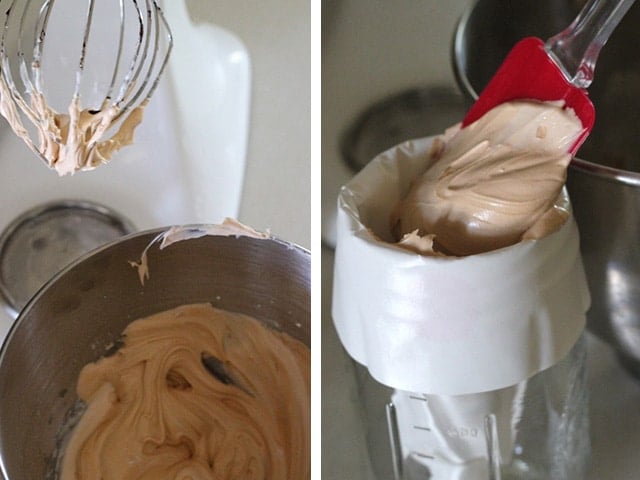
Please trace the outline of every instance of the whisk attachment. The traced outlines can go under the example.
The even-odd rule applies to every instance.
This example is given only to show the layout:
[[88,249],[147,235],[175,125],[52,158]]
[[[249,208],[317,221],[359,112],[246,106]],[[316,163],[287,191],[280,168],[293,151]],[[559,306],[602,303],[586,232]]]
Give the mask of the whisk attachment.
[[142,120],[143,110],[156,89],[169,58],[173,43],[170,27],[155,0],[68,0],[58,3],[54,0],[10,0],[5,2],[3,30],[0,39],[0,111],[20,138],[52,168],[62,175],[82,170],[89,170],[109,160],[114,152],[133,142],[134,131]]

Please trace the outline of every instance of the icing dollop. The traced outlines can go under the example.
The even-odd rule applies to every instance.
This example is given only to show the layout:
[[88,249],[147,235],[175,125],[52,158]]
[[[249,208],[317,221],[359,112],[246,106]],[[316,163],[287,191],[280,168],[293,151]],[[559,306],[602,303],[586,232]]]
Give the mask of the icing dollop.
[[[539,238],[558,228],[568,216],[566,209],[558,202],[566,177],[566,171],[572,156],[567,152],[584,129],[573,111],[553,102],[515,101],[499,105],[465,128],[456,125],[434,140],[430,154],[433,161],[423,174],[414,181],[408,193],[396,208],[391,218],[392,230],[400,246],[425,254],[437,253],[455,256],[463,256],[486,252],[514,244],[525,238]],[[433,244],[432,248],[425,248],[424,236]]]
[[123,345],[113,354],[83,368],[78,379],[77,394],[88,406],[71,434],[62,459],[60,480],[103,479],[189,479],[262,480],[273,479],[294,480],[310,478],[310,350],[302,343],[283,333],[270,329],[251,317],[218,309],[207,303],[183,306],[134,321],[123,331]]

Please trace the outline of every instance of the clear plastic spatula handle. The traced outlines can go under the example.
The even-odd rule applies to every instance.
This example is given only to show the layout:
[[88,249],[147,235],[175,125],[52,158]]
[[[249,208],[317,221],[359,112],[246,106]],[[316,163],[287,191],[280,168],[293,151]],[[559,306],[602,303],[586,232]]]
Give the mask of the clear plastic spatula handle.
[[545,47],[549,55],[553,58],[568,80],[576,87],[585,89],[592,83],[596,61],[600,52],[612,33],[635,0],[589,0],[569,27],[560,33],[552,37],[546,42]]

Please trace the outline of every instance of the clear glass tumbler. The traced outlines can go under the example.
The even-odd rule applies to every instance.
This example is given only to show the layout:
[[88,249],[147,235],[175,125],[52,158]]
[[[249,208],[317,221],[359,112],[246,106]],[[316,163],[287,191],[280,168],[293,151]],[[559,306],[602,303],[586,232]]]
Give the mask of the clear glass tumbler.
[[366,425],[368,448],[373,469],[378,480],[581,480],[585,479],[590,449],[586,376],[586,340],[583,334],[567,355],[553,366],[516,385],[494,391],[452,396],[436,395],[394,390],[383,385],[372,378],[365,367],[355,366]]

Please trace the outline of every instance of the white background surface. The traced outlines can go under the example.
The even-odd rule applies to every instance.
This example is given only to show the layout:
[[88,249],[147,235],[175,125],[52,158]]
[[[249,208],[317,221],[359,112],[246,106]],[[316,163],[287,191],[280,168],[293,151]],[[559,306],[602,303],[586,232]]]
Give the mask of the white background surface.
[[251,118],[246,173],[239,220],[260,230],[270,229],[274,235],[309,248],[311,208],[310,197],[310,48],[310,2],[302,0],[231,1],[227,0],[185,0],[195,21],[214,23],[235,33],[243,42],[250,56],[252,65],[252,79]]
[[[382,0],[325,0],[323,4],[322,47],[322,211],[323,239],[331,240],[338,188],[353,175],[341,160],[338,150],[338,136],[364,108],[382,97],[409,87],[454,84],[449,58],[450,43],[456,21],[470,0],[400,0],[391,2]],[[332,283],[333,253],[329,248],[322,248],[322,480],[373,480],[368,464],[352,363],[343,350],[337,338],[330,315]],[[620,367],[612,350],[593,336],[589,338],[589,384],[591,400],[591,436],[593,451],[589,480],[634,480],[640,478],[640,456],[636,451],[640,443],[640,381],[634,380]]]

